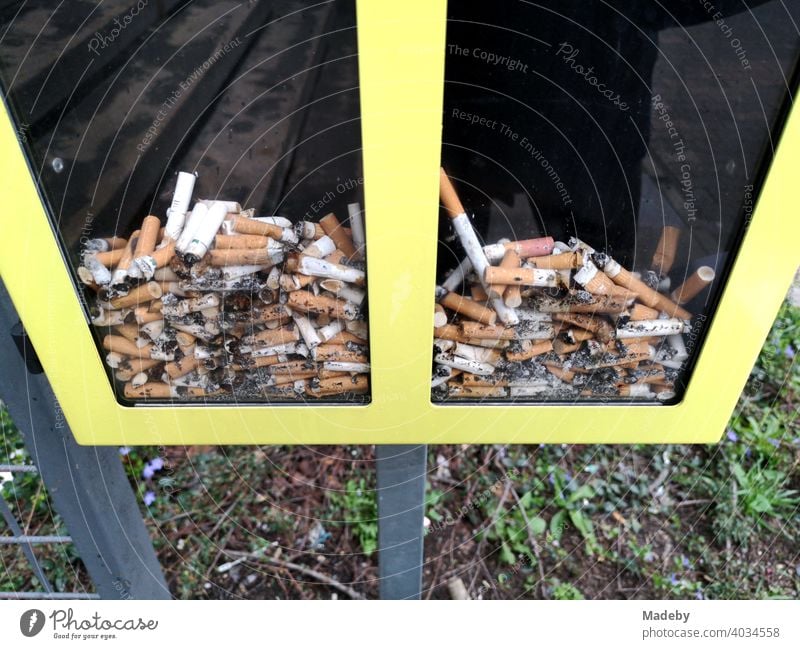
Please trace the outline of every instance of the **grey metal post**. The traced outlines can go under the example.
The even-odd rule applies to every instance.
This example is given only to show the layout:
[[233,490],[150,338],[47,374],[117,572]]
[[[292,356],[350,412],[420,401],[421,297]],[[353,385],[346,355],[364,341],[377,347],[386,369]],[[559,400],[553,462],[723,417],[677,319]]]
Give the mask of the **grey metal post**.
[[378,445],[376,449],[377,472],[380,599],[419,599],[422,588],[424,496],[425,492],[427,447],[423,445]]
[[101,598],[108,599],[168,599],[170,594],[132,490],[115,447],[80,447],[74,440],[44,373],[32,374],[11,336],[11,331],[18,323],[17,314],[4,285],[0,279],[0,395],[20,431],[58,512],[62,518]]

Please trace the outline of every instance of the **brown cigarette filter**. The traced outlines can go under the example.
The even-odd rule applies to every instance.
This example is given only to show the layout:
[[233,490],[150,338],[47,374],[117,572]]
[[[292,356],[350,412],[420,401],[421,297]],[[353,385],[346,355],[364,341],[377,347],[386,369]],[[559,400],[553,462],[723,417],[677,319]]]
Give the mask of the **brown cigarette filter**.
[[434,327],[434,337],[447,340],[460,341],[465,340],[465,338],[462,334],[458,325],[448,324],[441,327]]
[[267,356],[252,358],[249,357],[241,359],[241,363],[233,363],[231,366],[233,370],[238,371],[270,366],[281,362],[280,356],[276,355]]
[[138,374],[146,371],[160,364],[163,361],[147,358],[133,358],[127,357],[119,365],[115,373],[115,377],[121,381],[128,381]]
[[657,319],[659,315],[659,311],[638,303],[630,308],[630,320],[638,321],[641,320],[653,320]]
[[357,316],[357,308],[353,305],[344,301],[329,296],[321,295],[316,295],[307,291],[294,291],[289,293],[287,305],[292,309],[296,309],[305,313],[311,313],[326,314],[333,318],[349,320],[354,320]]
[[148,215],[143,221],[139,237],[135,249],[133,257],[136,259],[145,256],[149,256],[155,249],[161,225],[158,216]]
[[451,219],[454,218],[465,212],[464,208],[460,200],[450,179],[442,167],[440,170],[440,193],[441,201]]
[[124,323],[126,324],[119,325],[115,328],[118,333],[130,341],[135,343],[140,336],[139,328],[136,324],[130,323]]
[[665,296],[659,293],[637,278],[624,268],[620,266],[619,271],[613,278],[613,282],[637,294],[639,300],[647,306],[665,312],[671,317],[677,317],[683,319],[691,319],[691,314],[686,311]]
[[329,213],[320,220],[320,224],[325,232],[334,242],[337,248],[349,258],[351,258],[355,255],[356,251],[350,236],[341,225],[335,214]]
[[715,277],[715,273],[714,269],[708,266],[702,266],[694,273],[678,288],[674,290],[671,296],[674,301],[679,304],[685,304],[695,297],[713,281]]
[[668,274],[674,264],[681,232],[679,228],[671,226],[665,226],[663,230],[651,262],[651,268],[662,276]]
[[560,355],[571,353],[577,351],[580,347],[580,343],[572,343],[565,341],[561,338],[557,338],[557,339],[553,341],[552,345],[555,352]]
[[464,372],[462,375],[462,385],[466,387],[508,387],[508,380],[496,375],[484,376],[480,376],[470,373]]
[[276,240],[280,240],[283,235],[283,229],[276,225],[237,215],[233,215],[231,219],[233,223],[233,230],[243,234],[249,234],[270,237]]
[[156,282],[148,282],[133,289],[126,295],[115,298],[110,301],[113,308],[118,309],[138,306],[150,302],[155,299],[160,298],[162,294],[161,286]]
[[511,362],[518,362],[530,359],[543,354],[553,351],[553,341],[547,340],[534,342],[526,340],[520,341],[521,347],[520,351],[512,352],[507,350],[505,353],[507,360]]
[[479,302],[486,302],[489,300],[489,296],[481,284],[472,284],[470,287],[470,293],[474,301]]
[[117,263],[117,270],[127,270],[134,258],[134,250],[137,244],[140,233],[140,231],[138,230],[132,234],[123,250],[123,254],[122,255]]
[[260,235],[248,234],[230,235],[219,234],[215,236],[215,248],[218,249],[267,248],[269,241],[269,237]]
[[136,358],[148,358],[153,347],[152,343],[140,348],[133,342],[122,336],[112,335],[106,335],[103,340],[103,347],[108,351],[115,352]]
[[171,398],[173,393],[171,387],[167,384],[159,382],[149,382],[137,387],[127,382],[124,387],[124,396],[129,399],[150,399]]
[[549,372],[561,380],[567,383],[571,383],[575,376],[575,372],[568,370],[564,370],[564,369],[552,364],[546,364],[545,366]]
[[449,292],[438,302],[445,307],[475,321],[488,325],[494,325],[497,318],[496,312],[473,301],[468,298]]
[[481,398],[504,397],[508,396],[505,387],[496,386],[494,387],[488,386],[449,385],[448,395],[451,397],[462,398]]
[[126,253],[126,247],[118,248],[104,252],[95,253],[95,259],[108,268],[111,269],[115,268]]
[[253,344],[258,344],[267,347],[296,341],[300,340],[299,330],[294,326],[275,329],[268,329],[255,333],[252,337]]
[[348,343],[353,343],[359,345],[367,345],[367,341],[359,337],[348,331],[342,331],[332,337],[326,341],[327,344],[338,345],[344,345]]
[[365,363],[369,362],[367,355],[357,351],[351,351],[346,346],[330,344],[319,345],[315,350],[316,362],[332,361]]
[[269,369],[270,374],[274,375],[289,376],[293,376],[296,378],[306,378],[317,375],[320,369],[315,363],[310,363],[306,360],[299,360],[280,363],[271,365]]
[[529,286],[535,284],[536,269],[528,268],[509,268],[498,266],[487,266],[484,276],[485,283],[490,286],[501,285],[510,285]]
[[475,322],[462,322],[460,326],[462,336],[468,338],[499,340],[513,340],[516,336],[514,328],[507,328],[501,325],[485,325]]
[[579,251],[560,254],[529,258],[527,263],[531,266],[538,269],[563,270],[580,268],[584,262],[583,253]]
[[208,255],[213,266],[254,265],[274,265],[274,253],[267,249],[241,248],[233,248],[231,249],[213,249],[209,251]]
[[164,369],[171,379],[176,379],[187,374],[195,369],[199,365],[201,361],[193,356],[185,356],[180,359],[175,361],[166,363]]
[[358,375],[321,379],[316,386],[309,383],[306,387],[306,394],[316,397],[337,395],[346,393],[363,394],[368,392],[369,388],[369,382],[367,376],[363,374]]
[[618,295],[615,284],[606,274],[599,270],[596,275],[585,285],[586,290],[596,295]]
[[[521,262],[520,256],[512,249],[507,249],[500,264],[500,268],[511,269],[519,269]],[[507,284],[503,285],[495,285],[490,287],[488,294],[492,296],[503,297],[508,288]],[[485,323],[489,325],[494,323]],[[520,294],[518,290],[516,294]]]

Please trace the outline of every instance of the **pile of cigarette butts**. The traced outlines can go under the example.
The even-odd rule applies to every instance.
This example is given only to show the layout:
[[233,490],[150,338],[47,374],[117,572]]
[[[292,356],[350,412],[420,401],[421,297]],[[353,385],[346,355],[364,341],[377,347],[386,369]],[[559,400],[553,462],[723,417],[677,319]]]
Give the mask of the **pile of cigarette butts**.
[[344,227],[333,213],[316,222],[302,221],[294,223],[280,216],[257,217],[234,201],[197,200],[189,212],[196,175],[180,171],[164,228],[158,216],[146,215],[140,227],[127,238],[90,239],[82,249],[78,276],[97,296],[91,311],[92,323],[101,330],[105,359],[127,400],[200,399],[260,402],[326,398],[363,401],[369,390],[368,330],[365,312],[365,237],[361,209],[357,203],[348,205],[350,228]]
[[632,273],[606,254],[575,237],[564,243],[546,237],[482,245],[445,170],[441,170],[440,198],[466,256],[437,288],[434,321],[434,364],[431,396],[438,401],[453,399],[609,400],[623,399],[667,401],[676,397],[676,380],[689,356],[684,335],[691,333],[691,314],[682,307],[713,281],[715,274],[711,267],[701,267],[670,294],[667,275],[675,260],[680,230],[669,226],[664,229],[648,273]]

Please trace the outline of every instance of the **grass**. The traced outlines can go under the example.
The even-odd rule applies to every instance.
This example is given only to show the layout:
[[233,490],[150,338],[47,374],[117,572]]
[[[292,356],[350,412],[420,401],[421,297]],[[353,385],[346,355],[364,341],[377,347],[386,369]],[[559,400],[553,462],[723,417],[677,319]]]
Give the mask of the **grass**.
[[[800,347],[800,308],[783,306],[720,444],[705,446],[447,446],[430,448],[425,574],[426,596],[447,597],[447,581],[460,577],[474,598],[797,598],[800,594],[800,370],[794,354]],[[367,447],[221,447],[153,448],[122,449],[122,458],[174,595],[181,598],[259,597],[330,598],[332,589],[279,563],[302,564],[372,597],[377,596],[377,512],[372,451]],[[22,474],[0,488],[28,532],[50,533],[62,528],[36,475]],[[80,561],[69,547],[38,549],[49,577],[62,589],[90,587]],[[37,586],[20,552],[0,546],[0,590],[33,589]],[[20,437],[2,408],[0,463],[28,461]],[[260,560],[265,552],[278,563]]]

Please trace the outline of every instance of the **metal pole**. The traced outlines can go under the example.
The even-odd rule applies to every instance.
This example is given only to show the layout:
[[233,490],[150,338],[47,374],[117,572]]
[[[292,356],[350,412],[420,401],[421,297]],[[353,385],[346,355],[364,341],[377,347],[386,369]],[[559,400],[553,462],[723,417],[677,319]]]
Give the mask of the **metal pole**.
[[141,515],[136,499],[125,474],[116,447],[82,447],[76,444],[44,373],[34,374],[37,365],[29,339],[12,341],[11,330],[18,327],[18,317],[4,285],[0,280],[0,395],[19,430],[57,509],[102,599],[168,599],[170,594]]
[[376,449],[377,471],[380,599],[419,599],[422,588],[424,498],[425,492],[427,447],[423,445],[378,445]]

